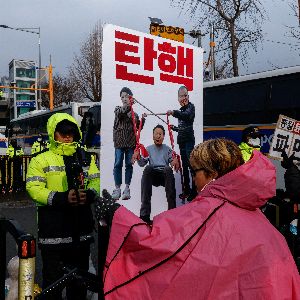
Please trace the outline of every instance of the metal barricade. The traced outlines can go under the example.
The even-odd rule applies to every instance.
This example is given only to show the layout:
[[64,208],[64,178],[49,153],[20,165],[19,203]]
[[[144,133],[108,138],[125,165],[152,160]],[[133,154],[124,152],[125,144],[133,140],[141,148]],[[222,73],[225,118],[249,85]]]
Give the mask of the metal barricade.
[[20,192],[25,191],[26,183],[26,176],[31,156],[16,156],[12,158],[6,155],[0,155],[0,191],[2,194]]

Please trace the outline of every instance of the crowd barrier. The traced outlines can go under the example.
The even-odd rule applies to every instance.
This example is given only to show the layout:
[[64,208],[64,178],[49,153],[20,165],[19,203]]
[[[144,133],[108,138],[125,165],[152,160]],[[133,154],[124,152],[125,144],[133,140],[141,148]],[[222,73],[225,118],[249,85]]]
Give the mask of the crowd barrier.
[[31,156],[18,156],[11,158],[6,155],[0,155],[0,194],[4,195],[7,193],[13,193],[25,191],[26,179],[26,175]]

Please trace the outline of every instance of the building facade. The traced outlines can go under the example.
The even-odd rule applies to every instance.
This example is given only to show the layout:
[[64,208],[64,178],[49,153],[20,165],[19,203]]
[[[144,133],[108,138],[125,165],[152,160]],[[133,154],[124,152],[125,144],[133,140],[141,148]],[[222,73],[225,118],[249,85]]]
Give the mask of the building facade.
[[[9,74],[10,86],[14,86],[20,88],[36,88],[37,76],[36,68],[36,64],[34,61],[26,60],[19,60],[13,59],[9,64]],[[10,111],[10,120],[19,116],[19,115],[36,109],[37,105],[37,91],[33,90],[21,89],[11,89],[9,99],[10,97],[10,105],[9,103]]]
[[[7,88],[1,88],[0,91],[0,134],[2,133],[1,131],[1,127],[7,125],[9,121],[9,110],[8,106],[9,100],[9,89]],[[0,78],[0,86],[9,86],[10,84],[9,78],[5,76],[4,76]]]

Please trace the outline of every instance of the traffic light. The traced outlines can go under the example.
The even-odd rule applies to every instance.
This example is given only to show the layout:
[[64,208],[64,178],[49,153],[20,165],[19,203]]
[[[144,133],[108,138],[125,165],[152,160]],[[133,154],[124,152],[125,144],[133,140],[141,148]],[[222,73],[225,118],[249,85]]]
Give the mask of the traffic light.
[[0,99],[1,101],[4,94],[2,90],[0,88]]

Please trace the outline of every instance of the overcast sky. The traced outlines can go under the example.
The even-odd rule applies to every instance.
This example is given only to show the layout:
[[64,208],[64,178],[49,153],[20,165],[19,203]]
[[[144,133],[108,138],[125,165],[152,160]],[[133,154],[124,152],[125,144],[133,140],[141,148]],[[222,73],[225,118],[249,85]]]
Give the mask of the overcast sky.
[[[169,25],[183,27],[187,31],[193,28],[194,24],[184,13],[180,14],[180,9],[171,5],[169,0],[53,0],[49,1],[37,0],[1,0],[1,6],[0,23],[12,27],[41,27],[41,43],[42,65],[49,65],[50,54],[55,71],[66,75],[68,66],[72,63],[74,54],[79,52],[80,45],[86,38],[98,21],[117,25],[144,32],[149,32],[149,16],[161,18],[165,25]],[[270,19],[264,25],[265,41],[256,54],[251,52],[249,59],[248,69],[240,66],[240,75],[289,66],[300,65],[300,42],[288,37],[286,25],[298,25],[297,19],[292,14],[286,0],[263,0]],[[8,75],[8,64],[13,58],[20,59],[29,59],[38,61],[38,40],[37,35],[0,28],[0,76]],[[203,48],[208,52],[208,37],[203,39]],[[190,38],[186,38],[187,44],[194,41]],[[287,44],[298,45],[298,49]]]

